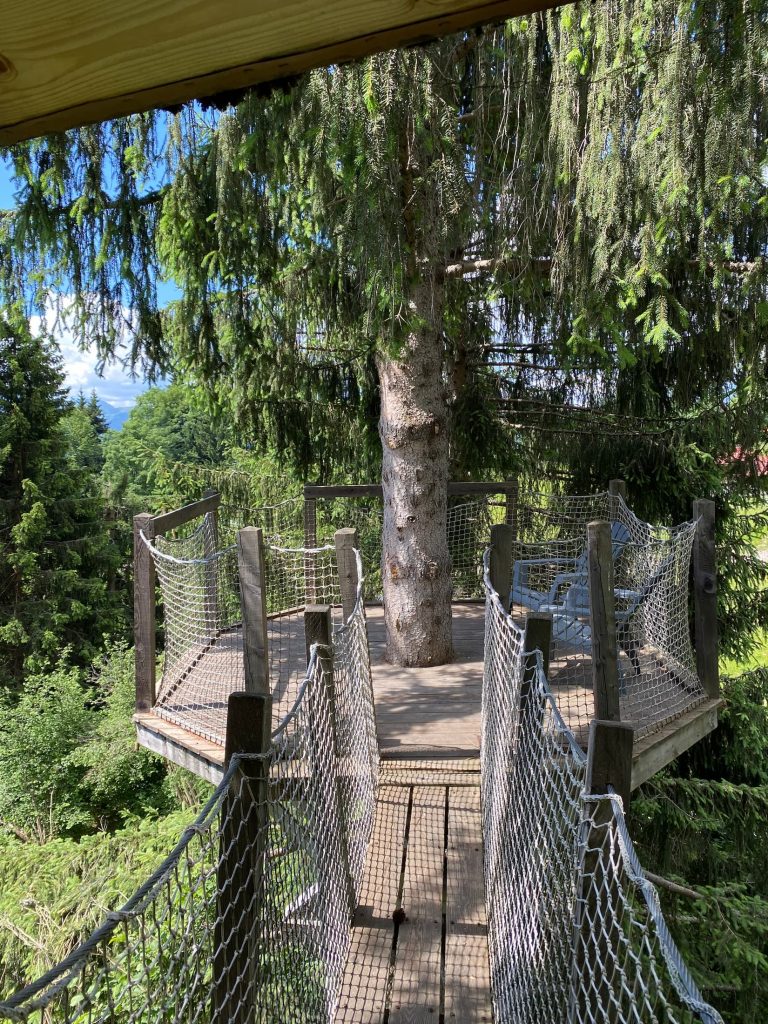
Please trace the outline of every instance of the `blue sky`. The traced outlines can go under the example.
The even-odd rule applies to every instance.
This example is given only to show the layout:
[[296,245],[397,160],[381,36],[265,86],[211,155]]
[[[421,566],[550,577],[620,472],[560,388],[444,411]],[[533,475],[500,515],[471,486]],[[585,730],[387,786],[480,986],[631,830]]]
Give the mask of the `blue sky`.
[[[129,373],[117,362],[105,367],[103,375],[99,376],[96,371],[97,358],[93,351],[82,350],[71,332],[63,329],[55,333],[63,358],[67,385],[75,396],[82,387],[87,396],[94,389],[100,400],[117,409],[128,410],[135,404],[137,396],[147,389],[148,385],[141,379],[132,379]],[[14,205],[14,201],[9,162],[0,155],[0,209],[11,209]],[[174,288],[167,286],[161,290],[163,299],[171,299]]]

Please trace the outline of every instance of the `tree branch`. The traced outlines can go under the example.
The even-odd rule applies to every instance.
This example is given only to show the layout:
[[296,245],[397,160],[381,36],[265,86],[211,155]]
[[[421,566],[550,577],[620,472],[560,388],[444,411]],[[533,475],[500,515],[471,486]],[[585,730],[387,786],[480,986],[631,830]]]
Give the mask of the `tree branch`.
[[[521,271],[534,269],[542,273],[549,272],[553,261],[548,257],[527,257],[523,255],[512,255],[504,257],[464,260],[446,265],[443,271],[445,278],[461,277],[474,273],[502,270],[516,270]],[[733,275],[749,274],[760,267],[762,261],[726,261],[720,265],[710,261],[705,265],[705,269],[712,273],[720,268]],[[690,259],[686,263],[692,268],[700,268],[699,260]]]
[[674,882],[663,877],[648,871],[643,871],[646,879],[658,887],[664,888],[678,895],[682,895],[695,900],[701,900],[705,898],[703,894],[699,893],[692,889]]

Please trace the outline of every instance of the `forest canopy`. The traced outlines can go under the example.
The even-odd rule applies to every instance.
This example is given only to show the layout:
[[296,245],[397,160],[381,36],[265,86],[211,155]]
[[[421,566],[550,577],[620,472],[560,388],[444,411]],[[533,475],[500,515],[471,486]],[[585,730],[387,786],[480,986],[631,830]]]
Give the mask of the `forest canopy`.
[[[444,532],[446,480],[519,476],[522,487],[593,493],[614,476],[627,479],[630,505],[649,522],[689,519],[693,497],[713,497],[717,503],[720,625],[723,654],[731,656],[722,728],[671,772],[645,786],[632,823],[648,863],[701,888],[696,910],[670,899],[673,929],[707,995],[737,1021],[766,999],[765,785],[765,670],[749,659],[765,656],[768,592],[764,559],[768,319],[768,5],[757,0],[600,0],[328,69],[210,106],[139,115],[21,144],[10,150],[18,203],[0,215],[0,403],[0,539],[0,645],[6,737],[0,812],[13,824],[9,844],[118,826],[123,798],[131,813],[164,812],[172,805],[161,768],[114,747],[118,719],[129,730],[123,641],[130,607],[130,514],[191,500],[211,485],[245,505],[281,499],[309,480],[327,483],[383,480],[390,511],[385,526],[385,565],[438,566],[427,600],[438,610],[450,599]],[[94,409],[65,397],[55,348],[26,325],[58,300],[79,337],[106,358],[122,354],[151,380],[170,373],[173,386],[143,396],[121,434],[104,434]],[[424,659],[450,656],[450,635],[432,628],[425,610],[419,637],[404,636],[399,655],[422,646]],[[22,794],[23,750],[55,745],[55,771],[41,773],[32,794]],[[51,713],[34,735],[21,731],[21,704]],[[407,555],[391,554],[398,526],[407,533]],[[109,758],[117,765],[113,780],[93,782]],[[132,786],[149,794],[144,808],[127,799]],[[163,305],[166,281],[176,297]]]

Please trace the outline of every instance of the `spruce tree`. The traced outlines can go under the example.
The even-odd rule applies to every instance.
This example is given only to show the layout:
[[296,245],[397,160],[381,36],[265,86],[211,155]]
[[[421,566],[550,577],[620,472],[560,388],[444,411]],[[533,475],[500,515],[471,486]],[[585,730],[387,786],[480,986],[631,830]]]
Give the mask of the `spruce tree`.
[[[734,386],[760,411],[766,393],[766,195],[768,21],[763,0],[602,1],[510,21],[497,28],[310,74],[270,94],[250,95],[222,114],[190,106],[176,116],[137,116],[19,147],[13,153],[22,196],[20,209],[0,223],[0,286],[10,298],[46,263],[45,284],[73,294],[84,332],[109,354],[122,339],[129,309],[134,360],[151,370],[174,360],[191,380],[208,384],[260,445],[276,444],[309,474],[318,464],[381,470],[385,493],[384,582],[391,658],[433,664],[450,656],[450,567],[444,538],[448,473],[513,468],[532,448],[557,462],[548,417],[586,407],[621,421],[631,414],[640,424],[723,407]],[[158,272],[174,277],[183,294],[164,319],[157,313]],[[586,447],[601,431],[587,427],[565,437]]]
[[62,385],[61,360],[54,346],[42,338],[33,336],[18,316],[14,321],[0,320],[0,548],[0,685],[13,690],[21,684],[25,670],[40,671],[57,662],[68,645],[73,662],[86,665],[101,651],[104,634],[115,630],[120,622],[113,598],[107,594],[105,578],[114,565],[96,476],[85,471],[73,472],[68,456],[67,435],[61,426],[71,407]]

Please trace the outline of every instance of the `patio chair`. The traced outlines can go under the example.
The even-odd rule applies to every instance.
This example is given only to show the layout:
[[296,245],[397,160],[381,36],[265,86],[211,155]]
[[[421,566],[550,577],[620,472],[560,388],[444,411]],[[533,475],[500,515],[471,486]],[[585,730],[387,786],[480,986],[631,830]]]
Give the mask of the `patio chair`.
[[[589,610],[588,575],[588,552],[586,546],[577,557],[542,557],[516,560],[514,564],[510,603],[522,605],[532,611],[543,611],[547,605],[563,605],[558,595],[562,588],[569,586],[565,596],[565,606],[570,614],[587,614]],[[546,592],[530,587],[528,583],[530,568],[537,566],[562,566]],[[614,520],[611,525],[612,550],[614,562],[618,559],[631,538],[627,526]]]
[[[653,592],[673,563],[677,552],[673,549],[661,562],[638,590],[620,589],[614,592],[618,598],[626,602],[625,607],[618,609],[616,613],[617,647],[626,653],[636,674],[640,673],[640,662],[638,652],[641,646],[632,629],[632,619]],[[564,602],[541,605],[538,610],[552,614],[552,638],[566,644],[578,651],[588,654],[591,650],[592,636],[589,621],[579,617],[574,607],[568,607],[569,589]]]

